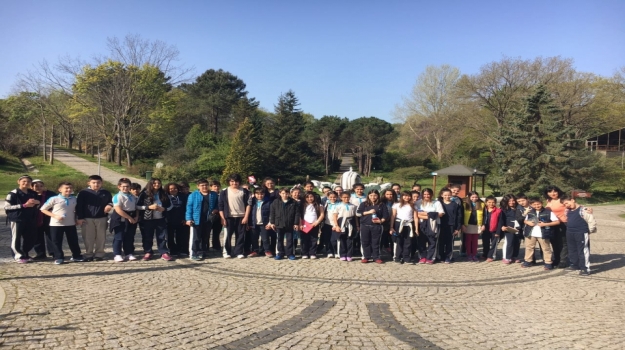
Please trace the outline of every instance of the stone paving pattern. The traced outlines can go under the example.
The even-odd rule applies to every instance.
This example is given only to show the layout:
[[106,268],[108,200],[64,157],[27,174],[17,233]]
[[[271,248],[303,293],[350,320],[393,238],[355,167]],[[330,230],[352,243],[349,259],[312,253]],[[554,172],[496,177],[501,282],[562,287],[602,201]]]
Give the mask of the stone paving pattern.
[[[107,260],[101,262],[71,263],[58,266],[49,261],[21,265],[10,262],[8,226],[0,226],[0,284],[7,298],[0,310],[0,349],[147,349],[423,349],[622,349],[625,345],[625,296],[624,221],[617,216],[625,211],[625,206],[595,207],[600,232],[591,235],[592,275],[586,278],[563,270],[545,271],[540,266],[524,269],[517,264],[457,262],[453,264],[417,265],[347,263],[332,259],[280,261],[264,258],[224,259],[215,253],[201,263],[182,258],[172,262],[160,260],[113,263],[110,237],[107,242]],[[140,236],[137,232],[135,244],[140,254]]]

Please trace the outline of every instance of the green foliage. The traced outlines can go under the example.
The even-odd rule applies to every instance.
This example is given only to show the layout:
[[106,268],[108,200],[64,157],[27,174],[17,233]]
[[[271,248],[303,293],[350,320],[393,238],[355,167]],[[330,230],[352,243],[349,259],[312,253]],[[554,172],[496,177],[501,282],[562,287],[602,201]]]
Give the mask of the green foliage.
[[416,183],[421,180],[430,179],[432,178],[430,169],[423,166],[415,166],[409,167],[398,168],[393,171],[393,175],[397,178],[400,178],[405,183]]
[[209,133],[202,129],[202,128],[199,124],[195,124],[188,132],[185,138],[185,148],[187,152],[194,153],[200,153],[204,149],[211,148],[215,146],[215,139],[212,134]]
[[222,183],[225,183],[226,178],[231,174],[239,174],[243,177],[257,172],[260,167],[260,153],[256,144],[254,134],[255,130],[253,125],[249,118],[246,118],[239,127],[234,137],[227,158],[226,156],[225,167],[222,177]]

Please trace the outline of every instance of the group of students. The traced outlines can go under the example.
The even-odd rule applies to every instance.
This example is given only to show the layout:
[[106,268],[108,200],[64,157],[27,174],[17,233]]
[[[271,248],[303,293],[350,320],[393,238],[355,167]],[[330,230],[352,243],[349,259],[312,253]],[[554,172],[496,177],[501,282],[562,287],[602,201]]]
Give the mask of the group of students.
[[[546,189],[547,206],[539,199],[505,194],[498,208],[496,198],[491,196],[482,201],[476,192],[469,192],[464,200],[458,197],[462,186],[454,184],[442,189],[436,199],[433,190],[414,185],[411,191],[402,191],[398,183],[383,191],[372,190],[365,194],[364,184],[356,184],[347,192],[341,186],[323,188],[323,197],[316,193],[312,181],[302,187],[276,189],[273,178],[265,178],[259,187],[243,185],[240,174],[232,174],[227,178],[228,186],[223,190],[218,180],[197,180],[197,189],[190,193],[188,183],[168,183],[165,187],[157,177],[150,179],[145,189],[125,177],[118,181],[118,193],[114,195],[102,188],[102,177],[90,175],[87,187],[74,196],[72,183],[59,183],[58,194],[46,190],[42,180],[32,180],[27,174],[18,178],[18,187],[7,195],[5,207],[12,234],[11,247],[14,258],[18,263],[47,258],[46,249],[58,265],[64,262],[62,243],[65,235],[72,255],[71,261],[90,261],[104,259],[105,234],[113,233],[114,262],[139,260],[135,255],[135,233],[140,228],[144,260],[152,260],[154,239],[161,259],[171,261],[175,255],[198,261],[207,257],[209,248],[222,252],[224,258],[243,258],[263,255],[278,260],[295,260],[298,245],[302,259],[315,259],[320,255],[351,262],[358,255],[362,263],[383,263],[382,250],[392,253],[394,262],[430,264],[440,261],[451,264],[454,260],[454,240],[461,239],[460,256],[466,256],[468,261],[478,262],[478,240],[481,235],[483,249],[482,260],[489,262],[496,260],[499,242],[503,240],[502,259],[504,264],[519,262],[524,267],[533,266],[536,242],[541,246],[545,270],[559,267],[581,271],[582,275],[590,272],[588,235],[597,230],[591,209],[582,207],[555,186]],[[77,226],[81,227],[85,250],[84,255],[78,243]],[[526,247],[524,259],[518,258],[522,239]],[[35,257],[30,259],[29,250],[35,250]]]

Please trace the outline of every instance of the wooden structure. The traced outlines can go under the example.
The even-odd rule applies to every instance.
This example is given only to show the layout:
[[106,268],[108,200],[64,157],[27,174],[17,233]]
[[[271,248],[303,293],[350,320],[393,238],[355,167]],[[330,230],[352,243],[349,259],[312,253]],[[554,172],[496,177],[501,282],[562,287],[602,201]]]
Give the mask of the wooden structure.
[[482,196],[484,196],[485,180],[486,173],[485,173],[474,168],[470,168],[463,165],[454,165],[449,167],[432,172],[433,178],[433,188],[436,196],[437,194],[436,187],[437,177],[446,175],[448,177],[447,186],[453,184],[457,184],[461,185],[461,189],[459,195],[462,198],[466,197],[466,194],[477,187],[476,184],[477,177],[481,177]]
[[595,151],[605,154],[603,155],[618,154],[625,151],[625,128],[612,131],[586,140],[586,147],[591,151]]

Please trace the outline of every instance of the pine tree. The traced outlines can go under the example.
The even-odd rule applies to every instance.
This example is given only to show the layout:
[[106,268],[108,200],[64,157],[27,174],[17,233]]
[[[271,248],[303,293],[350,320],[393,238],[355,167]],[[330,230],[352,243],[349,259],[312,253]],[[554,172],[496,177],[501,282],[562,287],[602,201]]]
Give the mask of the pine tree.
[[230,174],[239,173],[243,178],[258,171],[259,165],[259,155],[258,146],[255,142],[255,130],[253,125],[249,118],[245,118],[237,130],[232,141],[231,149],[226,159],[226,165],[222,177],[222,183]]
[[269,174],[283,182],[299,181],[312,172],[316,173],[320,170],[314,168],[319,161],[313,161],[310,156],[312,152],[308,146],[303,135],[305,127],[302,111],[296,107],[300,104],[293,91],[290,90],[279,97],[278,103],[275,107],[273,123],[265,127],[264,149],[266,153],[265,173]]
[[540,85],[536,88],[535,92],[526,99],[524,109],[515,113],[508,124],[496,138],[502,146],[495,149],[493,159],[498,172],[490,183],[494,188],[506,193],[538,193],[548,185],[556,185],[563,189],[570,189],[574,187],[582,187],[587,188],[598,175],[599,167],[596,158],[589,152],[585,150],[583,140],[575,138],[575,133],[571,126],[563,125],[561,114],[544,86]]

